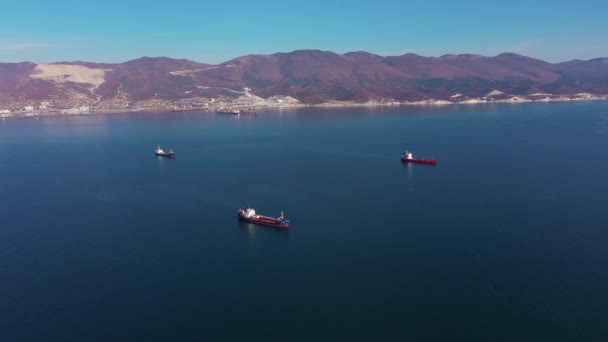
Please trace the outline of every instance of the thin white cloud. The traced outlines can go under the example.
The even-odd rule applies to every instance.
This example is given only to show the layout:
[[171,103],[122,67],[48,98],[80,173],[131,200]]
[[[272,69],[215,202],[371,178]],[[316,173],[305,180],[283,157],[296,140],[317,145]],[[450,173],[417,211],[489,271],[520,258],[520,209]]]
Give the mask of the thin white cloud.
[[56,44],[41,42],[6,42],[0,41],[0,51],[20,51],[36,49],[57,47]]

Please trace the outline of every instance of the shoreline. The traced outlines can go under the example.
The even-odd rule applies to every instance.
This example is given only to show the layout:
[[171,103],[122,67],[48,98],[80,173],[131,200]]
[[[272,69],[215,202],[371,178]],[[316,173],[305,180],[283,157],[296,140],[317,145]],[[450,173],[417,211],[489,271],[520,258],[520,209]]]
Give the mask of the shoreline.
[[514,97],[506,99],[493,100],[470,99],[462,101],[434,100],[410,101],[381,103],[383,102],[374,102],[356,103],[347,101],[343,102],[336,101],[304,106],[317,107],[363,107],[386,106],[439,106],[462,105],[495,104],[509,104],[532,103],[567,102],[594,101],[608,101],[608,95],[592,95],[587,97],[575,97],[575,98],[563,96],[551,98],[547,97],[540,99],[531,99],[523,97]]
[[[363,103],[359,103],[348,101],[335,101],[316,104],[305,104],[299,103],[280,106],[263,106],[250,108],[250,110],[285,109],[312,108],[335,108],[378,107],[399,107],[403,106],[422,107],[436,107],[456,105],[506,104],[541,103],[575,102],[608,101],[608,95],[602,96],[593,95],[586,97],[571,98],[563,96],[556,98],[531,99],[520,97],[515,97],[507,99],[495,100],[486,100],[472,99],[461,101],[433,100],[394,102],[376,102],[372,101]],[[140,108],[136,110],[123,109],[100,110],[91,109],[86,113],[64,113],[55,111],[49,112],[17,112],[0,114],[0,119],[21,118],[50,117],[76,117],[92,115],[106,115],[119,114],[142,113],[162,113],[215,112],[217,108],[203,108],[180,110],[176,110],[168,108]]]

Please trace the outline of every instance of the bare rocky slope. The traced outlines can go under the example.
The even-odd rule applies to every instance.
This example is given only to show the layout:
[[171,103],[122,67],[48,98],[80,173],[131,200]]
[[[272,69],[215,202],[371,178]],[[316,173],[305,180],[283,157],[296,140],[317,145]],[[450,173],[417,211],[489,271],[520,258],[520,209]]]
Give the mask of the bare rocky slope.
[[468,54],[425,57],[414,54],[384,57],[364,52],[353,52],[344,54],[315,50],[300,50],[287,53],[243,56],[218,65],[214,65],[162,57],[154,58],[147,57],[116,64],[80,62],[62,62],[50,64],[18,63],[0,63],[0,104],[21,101],[63,100],[94,105],[110,101],[135,102],[145,100],[163,100],[174,101],[191,97],[214,97],[249,88],[252,94],[265,98],[275,95],[291,96],[303,103],[314,104],[336,101],[348,101],[362,103],[370,101],[412,101],[486,98],[497,99],[515,96],[550,96],[589,94],[604,96],[608,94],[608,58],[600,58],[587,61],[578,60],[555,64],[512,53],[505,53],[492,57]]

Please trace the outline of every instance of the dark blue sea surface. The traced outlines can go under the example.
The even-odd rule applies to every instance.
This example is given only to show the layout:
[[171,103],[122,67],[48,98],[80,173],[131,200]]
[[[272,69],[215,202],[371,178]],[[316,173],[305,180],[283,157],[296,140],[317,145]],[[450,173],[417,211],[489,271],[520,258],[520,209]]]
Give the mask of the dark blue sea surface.
[[[102,340],[248,340],[271,341],[363,340],[600,341],[608,339],[608,102],[565,103],[434,107],[316,108],[257,111],[257,115],[226,116],[208,112],[150,113],[9,119],[0,122],[0,341]],[[288,231],[242,224],[236,220],[236,211],[249,203],[261,214],[276,216],[283,210],[292,223]],[[438,167],[401,164],[399,157],[406,148],[423,158],[438,158]],[[152,155],[158,144],[177,153],[174,161]]]

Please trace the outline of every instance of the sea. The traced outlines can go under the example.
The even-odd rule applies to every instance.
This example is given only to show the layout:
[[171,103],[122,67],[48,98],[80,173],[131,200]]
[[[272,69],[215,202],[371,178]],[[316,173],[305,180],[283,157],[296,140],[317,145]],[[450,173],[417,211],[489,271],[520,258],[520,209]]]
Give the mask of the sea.
[[[587,102],[470,105],[268,109],[237,116],[203,112],[136,113],[0,119],[0,341],[245,341],[608,341],[608,101]],[[291,223],[288,230],[257,226],[237,221],[237,210],[250,206],[263,215],[278,216],[282,210]],[[437,158],[438,166],[402,164],[399,157],[405,149],[422,158]],[[176,152],[175,160],[154,156],[156,146]]]

